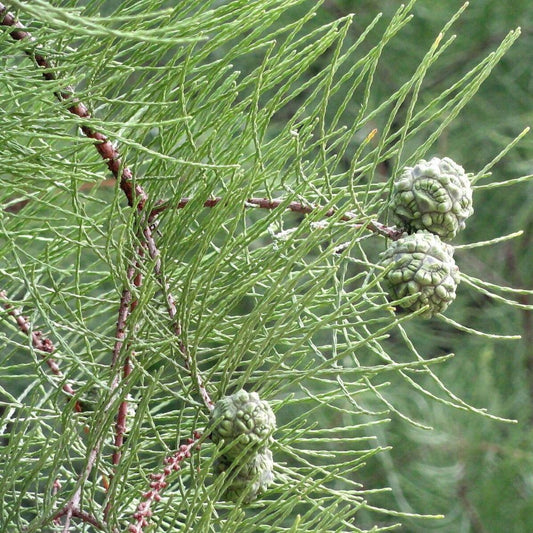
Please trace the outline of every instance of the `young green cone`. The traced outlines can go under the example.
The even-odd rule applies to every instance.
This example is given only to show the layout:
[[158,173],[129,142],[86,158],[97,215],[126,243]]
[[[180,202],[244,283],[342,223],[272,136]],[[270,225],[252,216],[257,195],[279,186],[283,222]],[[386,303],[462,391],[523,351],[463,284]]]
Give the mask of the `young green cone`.
[[435,157],[429,161],[421,160],[413,167],[406,167],[403,172],[394,182],[391,200],[391,209],[398,224],[409,233],[419,230],[427,230],[437,235],[443,240],[452,240],[460,230],[464,229],[466,219],[473,214],[472,199],[472,188],[463,168],[448,157],[442,159]]
[[390,246],[382,255],[382,267],[391,267],[386,276],[386,280],[389,286],[391,299],[396,301],[412,294],[414,299],[404,304],[400,304],[406,311],[415,311],[427,305],[430,307],[421,316],[429,317],[444,311],[456,297],[456,289],[459,282],[459,270],[453,258],[453,247],[441,241],[439,237],[427,231],[421,231],[405,236],[394,242]]
[[275,416],[268,402],[261,400],[256,392],[248,393],[243,389],[232,395],[224,397],[217,402],[211,414],[212,430],[211,439],[216,443],[223,442],[224,454],[229,458],[236,458],[246,449],[245,455],[250,456],[261,448],[267,447],[272,441],[272,433],[276,426]]

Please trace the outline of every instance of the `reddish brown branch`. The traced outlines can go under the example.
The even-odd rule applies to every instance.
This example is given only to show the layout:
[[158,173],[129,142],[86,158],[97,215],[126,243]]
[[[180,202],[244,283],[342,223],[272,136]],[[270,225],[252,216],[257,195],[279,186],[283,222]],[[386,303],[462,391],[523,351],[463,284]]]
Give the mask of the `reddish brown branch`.
[[92,525],[99,530],[106,531],[106,525],[98,520],[92,515],[77,508],[70,508],[64,507],[60,512],[55,515],[55,520],[58,520],[64,516],[68,514],[69,518],[74,517],[81,519],[82,521]]
[[[85,136],[96,141],[95,148],[106,162],[107,166],[119,183],[127,199],[129,206],[136,206],[140,212],[143,208],[148,197],[142,187],[133,183],[133,173],[122,161],[119,153],[110,141],[106,135],[96,131],[84,123],[80,128]],[[86,106],[74,97],[74,91],[72,87],[68,86],[61,90],[53,93],[60,102],[67,102],[69,111],[85,121],[92,118]],[[21,23],[16,20],[14,15],[8,12],[6,7],[0,2],[0,17],[2,25],[15,28],[9,35],[14,39],[20,41],[24,40],[34,42],[34,38],[26,31]],[[31,50],[26,50],[26,54],[33,59],[37,66],[43,69],[42,75],[47,80],[53,81],[57,79],[51,62],[44,56],[38,52]]]
[[[63,533],[69,533],[70,529],[70,522],[72,517],[78,517],[84,520],[90,516],[96,523],[90,522],[94,525],[98,524],[102,526],[98,529],[106,529],[103,524],[87,513],[84,513],[80,508],[80,503],[82,488],[84,484],[87,480],[96,462],[102,441],[100,438],[93,447],[90,453],[84,470],[79,478],[77,487],[73,495],[65,505],[52,517],[55,522],[65,516],[65,521],[63,525]],[[109,405],[105,408],[109,408]]]
[[154,262],[154,271],[165,293],[165,297],[169,316],[174,325],[174,333],[179,340],[179,349],[184,359],[185,365],[190,374],[196,381],[199,393],[206,407],[211,411],[214,407],[214,403],[211,399],[200,372],[195,368],[191,357],[185,344],[182,340],[182,335],[181,326],[177,317],[177,311],[174,299],[169,289],[169,284],[165,279],[162,271],[159,251],[155,245],[151,228],[147,226],[144,230],[144,234],[150,256]]
[[[116,329],[115,334],[115,342],[112,355],[112,366],[116,366],[123,346],[126,333],[126,324],[130,309],[131,298],[131,291],[126,288],[123,290],[120,302]],[[134,269],[131,266],[128,270],[127,277],[130,281],[133,275],[129,272]]]
[[[116,179],[118,179],[121,187],[126,196],[129,206],[136,206],[138,210],[142,211],[147,200],[147,194],[141,186],[133,184],[133,173],[128,167],[124,166],[118,151],[104,134],[96,131],[87,125],[82,125],[81,130],[87,137],[97,141],[95,147]],[[54,94],[61,101],[73,101],[67,110],[83,119],[90,119],[91,115],[84,104],[78,101],[73,95],[74,91],[70,86]],[[18,28],[9,34],[16,40],[33,40],[32,36],[24,30],[22,25],[16,21],[13,15],[6,12],[5,6],[0,2],[0,16],[5,15],[2,24]],[[355,223],[356,227],[367,227],[369,230],[395,240],[401,236],[401,231],[395,228],[386,226],[376,221],[370,221],[365,223]],[[257,207],[265,209],[274,209],[284,203],[284,199],[251,198],[246,201],[246,207]],[[26,52],[34,59],[38,66],[46,70],[42,75],[47,79],[55,81],[56,77],[52,70],[52,65],[45,57],[38,53]],[[292,202],[287,205],[287,209],[297,213],[310,214],[318,208],[297,202]],[[169,208],[169,204],[161,203],[152,210],[149,217],[152,222],[159,213]],[[222,201],[220,197],[207,200],[204,204],[205,207],[213,207]],[[347,213],[339,218],[350,222],[356,220],[356,215],[352,213]],[[178,202],[177,209],[184,208],[191,198],[183,198]],[[28,203],[23,200],[12,206],[11,210],[18,210]],[[323,214],[327,217],[335,216],[336,210],[330,209]],[[151,237],[147,237],[147,242],[152,241]]]
[[[126,333],[128,315],[134,310],[137,305],[137,300],[132,299],[131,291],[127,288],[124,288],[120,303],[116,331],[116,339],[112,357],[112,367],[116,367],[119,361],[120,354],[122,350]],[[115,427],[115,449],[112,458],[113,465],[117,466],[120,462],[126,429],[126,423],[128,408],[128,404],[127,400],[123,400],[120,405],[117,415]],[[129,283],[132,279],[135,286],[139,288],[142,284],[142,278],[141,273],[135,270],[139,267],[138,261],[134,264],[129,266],[127,272],[127,278]],[[122,376],[123,381],[127,379],[132,372],[131,356],[127,354],[123,365]],[[117,374],[113,383],[113,389],[117,388],[119,381],[119,375]],[[143,258],[142,248],[137,248],[137,256]],[[105,514],[107,517],[108,507],[106,507]]]
[[[73,88],[67,87],[54,93],[59,101],[67,103],[67,109],[82,120],[81,129],[84,135],[96,141],[95,148],[106,163],[113,176],[117,179],[130,207],[135,207],[139,216],[138,224],[141,228],[156,217],[140,218],[147,200],[147,195],[141,186],[134,184],[133,173],[123,162],[118,151],[105,135],[91,128],[87,123],[91,116],[85,105],[75,98]],[[54,519],[65,517],[63,532],[69,531],[71,517],[78,517],[100,529],[104,529],[104,524],[80,509],[80,501],[83,487],[90,475],[100,451],[105,433],[94,444],[89,454],[85,468],[78,480],[77,488],[67,504],[55,515]],[[133,261],[127,272],[128,283],[134,278],[134,284],[139,287],[143,281],[138,270],[143,248],[147,248],[151,258],[155,260],[154,270],[166,294],[169,311],[172,321],[177,317],[174,301],[168,290],[161,268],[160,256],[150,227],[145,227],[142,232],[141,244]],[[129,288],[125,287],[120,301],[116,332],[116,339],[112,355],[112,367],[117,367],[123,349],[127,331],[129,315],[138,303],[133,299]],[[173,470],[179,470],[181,461],[190,455],[190,450],[196,441],[192,438],[187,445],[182,446],[177,454],[168,460],[164,473],[154,479],[153,492],[146,494],[144,505],[139,511],[139,517],[143,519],[151,504],[165,484],[164,478]],[[127,402],[122,400],[116,420],[115,449],[112,460],[115,466],[119,464],[126,426]],[[16,40],[34,41],[32,37],[6,8],[0,3],[0,23],[14,28],[9,34]],[[32,50],[25,51],[43,71],[43,77],[48,80],[56,80],[52,64],[42,55]],[[52,352],[54,347],[45,343],[39,332],[34,332],[31,340],[45,351]],[[212,404],[201,378],[197,376],[198,386],[205,403],[211,410]],[[122,379],[126,379],[130,374],[132,369],[130,355],[127,353],[123,367]],[[120,375],[116,372],[111,387],[111,397],[105,409],[111,408],[113,393],[120,384]],[[187,366],[192,374],[192,363],[182,342],[180,347],[186,360]],[[16,319],[22,329],[31,331],[25,320],[10,311]],[[59,369],[53,360],[48,360],[49,365],[59,376]],[[103,513],[106,517],[112,503],[110,499]],[[175,329],[177,335],[181,335],[181,327],[176,322]],[[22,208],[26,201],[17,202],[16,209]]]
[[134,515],[134,523],[129,526],[128,531],[131,533],[142,533],[143,529],[149,525],[149,519],[152,515],[152,504],[161,500],[161,492],[165,489],[168,484],[167,479],[173,472],[181,470],[181,464],[185,459],[190,457],[192,449],[196,446],[199,446],[199,440],[202,436],[196,431],[192,438],[187,439],[187,444],[181,445],[178,451],[164,460],[165,466],[162,472],[155,474],[151,474],[151,478],[150,489],[142,495],[143,502],[140,502]]
[[[139,212],[143,211],[148,196],[140,185],[133,185],[133,173],[128,167],[123,165],[119,152],[105,135],[84,124],[81,128],[83,133],[88,137],[98,141],[95,147],[107,164],[114,177],[119,180],[121,189],[125,192],[129,206],[136,206]],[[68,107],[69,111],[83,119],[90,119],[90,114],[85,106],[74,97],[74,91],[72,87],[68,87],[55,93],[59,101],[71,101],[72,105]],[[4,5],[0,2],[0,19],[3,15],[2,24],[17,28],[9,34],[16,40],[25,40],[34,41],[32,37],[15,18],[12,14],[8,13]],[[146,227],[143,231],[146,244],[152,258],[157,258],[155,268],[156,273],[164,290],[168,294],[168,286],[162,277],[158,250],[150,228]],[[52,71],[53,67],[44,55],[27,51],[26,53],[34,59],[38,66],[46,70],[43,74],[44,79],[55,80],[55,75]],[[119,317],[117,328],[117,338],[121,340],[125,331],[127,311],[122,321]],[[205,403],[210,409],[212,404],[203,385],[200,392]],[[119,342],[113,350],[113,361],[116,360],[123,344]],[[168,308],[171,319],[175,318],[175,305],[173,313],[170,304]],[[154,221],[156,213],[150,213],[149,220]],[[185,348],[182,352],[187,362],[188,357]],[[176,331],[181,332],[181,328],[177,324]]]
[[[304,214],[310,214],[322,208],[312,205],[306,205],[299,202],[291,202],[286,205],[286,199],[280,198],[276,199],[260,198],[248,198],[244,204],[244,207],[272,210],[278,208],[284,204],[286,209],[293,212]],[[402,236],[402,231],[395,227],[387,226],[377,221],[371,220],[364,222],[357,222],[359,217],[354,213],[348,212],[338,218],[342,221],[349,222],[354,222],[353,227],[358,229],[364,227],[373,232],[384,236],[395,241]],[[203,207],[212,208],[224,201],[223,197],[215,197],[204,201]],[[170,203],[162,203],[154,208],[151,213],[151,218],[172,207]],[[179,209],[183,208],[193,199],[186,197],[179,200],[178,204],[173,207]],[[324,213],[324,217],[332,217],[337,214],[337,210],[331,208]]]
[[[139,213],[143,210],[147,197],[142,187],[133,183],[133,173],[122,161],[118,151],[104,134],[96,131],[86,124],[81,125],[81,129],[85,136],[96,141],[95,148],[104,160],[115,178],[119,180],[119,184],[127,199],[128,205],[136,208]],[[93,445],[84,473],[80,476],[78,488],[70,500],[55,517],[66,516],[64,527],[64,531],[68,530],[71,517],[83,512],[78,509],[82,486],[89,477],[102,444],[103,436]],[[116,366],[123,345],[129,312],[134,309],[136,303],[131,302],[131,294],[129,289],[125,288],[122,295],[117,323],[116,340],[112,357],[112,367]],[[67,108],[71,113],[86,121],[92,118],[86,106],[74,97],[74,89],[68,86],[63,89],[54,93],[58,100],[69,104]],[[1,2],[0,13],[1,24],[15,28],[10,34],[13,39],[21,41],[35,41],[32,37],[6,8]],[[126,428],[127,401],[122,401],[117,416],[115,442],[116,448],[113,458],[113,464],[117,465],[120,461],[123,438]],[[45,69],[42,73],[44,78],[48,80],[56,80],[56,76],[53,71],[53,66],[46,57],[37,52],[26,50],[27,55],[31,57],[40,68]],[[124,364],[123,377],[127,378],[131,372],[131,365],[129,355]],[[118,387],[120,380],[120,375],[116,374],[111,387],[112,392]],[[128,268],[128,279],[134,278],[135,266]],[[50,360],[55,367],[51,367],[54,372],[60,372],[54,360]],[[39,335],[34,334],[34,342],[41,341]]]
[[[64,374],[62,373],[56,360],[51,357],[48,357],[44,354],[51,354],[55,352],[55,347],[51,340],[43,336],[42,332],[38,330],[33,330],[28,319],[25,317],[7,301],[7,296],[5,291],[0,291],[0,299],[4,300],[3,305],[9,315],[13,317],[17,325],[22,332],[31,337],[32,345],[38,352],[44,352],[42,355],[46,363],[50,369],[59,379],[64,380]],[[75,390],[69,382],[65,382],[62,388],[65,393],[71,397],[75,395]],[[80,403],[76,401],[75,408],[78,412],[82,410]]]

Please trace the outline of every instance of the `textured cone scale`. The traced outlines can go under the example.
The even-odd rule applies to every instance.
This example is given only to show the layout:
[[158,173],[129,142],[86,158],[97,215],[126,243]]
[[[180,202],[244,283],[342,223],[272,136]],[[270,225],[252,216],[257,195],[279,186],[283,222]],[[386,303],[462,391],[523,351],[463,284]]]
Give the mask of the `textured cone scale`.
[[455,298],[456,294],[456,288],[459,282],[459,271],[453,259],[453,247],[441,241],[438,236],[426,231],[420,231],[413,234],[405,236],[394,242],[390,246],[382,255],[382,266],[386,267],[392,266],[386,276],[386,280],[389,286],[391,299],[397,300],[413,294],[413,300],[401,305],[406,311],[415,311],[429,304],[429,308],[422,316],[429,317],[444,311]]
[[258,495],[264,492],[273,481],[273,460],[271,451],[266,448],[254,455],[245,463],[236,465],[232,461],[225,456],[220,456],[214,464],[215,473],[218,474],[228,471],[228,479],[229,483],[225,489],[224,496],[225,500],[237,501],[242,497],[243,503],[249,503],[257,498]]
[[257,393],[241,390],[232,395],[224,397],[217,402],[211,414],[212,430],[211,439],[216,443],[222,443],[226,457],[235,458],[245,450],[245,456],[250,456],[258,450],[267,446],[272,442],[272,433],[276,426],[275,415],[267,402],[260,399]]
[[394,182],[391,203],[391,209],[399,225],[409,233],[419,230],[426,230],[438,235],[444,240],[451,240],[465,225],[465,220],[473,214],[471,184],[462,167],[449,158],[441,158],[434,157],[429,161],[421,160],[413,167],[406,167],[402,174]]

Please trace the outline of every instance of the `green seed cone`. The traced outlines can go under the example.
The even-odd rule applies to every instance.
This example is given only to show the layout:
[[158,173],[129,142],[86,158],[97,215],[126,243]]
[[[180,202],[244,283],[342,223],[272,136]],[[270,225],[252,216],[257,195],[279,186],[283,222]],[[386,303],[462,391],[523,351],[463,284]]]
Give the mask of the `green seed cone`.
[[409,233],[419,230],[427,230],[437,235],[443,240],[452,240],[460,230],[465,228],[465,220],[473,214],[472,199],[472,188],[463,168],[448,157],[442,159],[435,157],[429,161],[421,160],[413,167],[406,167],[403,172],[394,182],[391,200],[391,209],[398,224]]
[[441,241],[439,237],[427,231],[421,231],[405,236],[394,242],[390,246],[382,255],[382,265],[386,268],[392,266],[385,277],[390,289],[390,296],[392,300],[398,300],[413,294],[413,299],[406,303],[400,305],[407,311],[416,311],[428,304],[429,308],[422,316],[427,318],[444,311],[456,297],[456,289],[459,282],[459,271],[453,258],[453,247]]
[[264,492],[273,481],[273,460],[271,452],[267,447],[242,464],[236,464],[230,459],[225,456],[221,456],[215,461],[214,466],[215,473],[219,475],[224,472],[228,471],[229,481],[224,493],[224,499],[232,501],[236,501],[242,498],[243,503],[249,503],[257,498],[257,496]]
[[246,450],[244,455],[248,457],[254,454],[258,450],[267,446],[273,441],[272,434],[276,426],[275,416],[268,402],[261,400],[256,392],[249,393],[241,390],[232,395],[224,397],[217,402],[211,414],[212,432],[211,437],[214,443],[222,443],[224,454],[229,458],[235,458]]

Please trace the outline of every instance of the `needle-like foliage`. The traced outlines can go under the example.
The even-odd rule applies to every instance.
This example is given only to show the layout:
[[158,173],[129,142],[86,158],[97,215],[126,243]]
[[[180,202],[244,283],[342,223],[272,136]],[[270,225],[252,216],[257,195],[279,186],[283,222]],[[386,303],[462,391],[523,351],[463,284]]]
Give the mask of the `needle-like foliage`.
[[[396,314],[388,297],[379,253],[400,234],[388,221],[387,207],[393,178],[402,168],[434,153],[436,143],[521,33],[514,29],[466,74],[450,76],[441,95],[425,97],[424,81],[453,44],[452,28],[464,8],[444,21],[416,70],[402,74],[397,90],[376,102],[372,96],[383,53],[412,20],[413,0],[387,19],[378,16],[350,42],[346,38],[354,20],[351,15],[320,26],[312,21],[320,3],[301,0],[164,1],[34,0],[0,4],[0,20],[10,11],[29,34],[19,39],[5,17],[0,38],[0,150],[0,283],[2,311],[0,350],[0,530],[5,531],[201,531],[388,531],[411,514],[378,506],[384,486],[361,486],[359,472],[384,450],[374,438],[393,415],[421,429],[429,424],[399,407],[390,393],[390,376],[433,401],[498,420],[498,416],[458,398],[439,376],[439,365],[453,355],[419,352],[416,333],[425,326],[420,314]],[[276,411],[273,485],[252,505],[222,500],[231,477],[213,475],[217,449],[208,436],[211,402],[242,388],[259,393]],[[505,305],[519,306],[522,292],[495,285],[464,269],[457,298],[469,289]],[[478,331],[454,319],[453,311],[434,318],[442,327],[487,337],[503,335]],[[498,158],[482,169],[469,169],[473,184],[484,177]],[[117,169],[101,155],[106,141],[116,158]],[[514,233],[478,244],[484,246],[518,236]],[[79,114],[78,101],[89,111]]]

